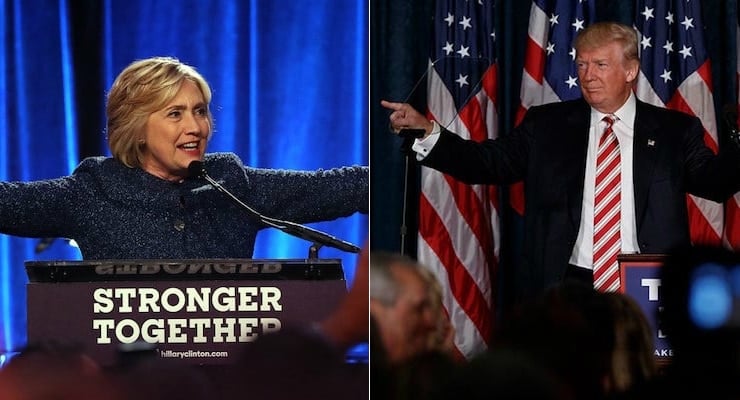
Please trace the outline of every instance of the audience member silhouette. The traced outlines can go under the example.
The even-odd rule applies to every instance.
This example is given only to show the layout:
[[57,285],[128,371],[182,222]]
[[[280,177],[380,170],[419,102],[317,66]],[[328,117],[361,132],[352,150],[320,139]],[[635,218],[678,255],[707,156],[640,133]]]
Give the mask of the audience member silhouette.
[[534,300],[524,303],[506,319],[496,331],[494,337],[494,348],[503,348],[527,355],[532,361],[543,367],[553,375],[559,384],[558,395],[568,399],[579,400],[591,400],[605,398],[604,382],[610,374],[612,354],[615,344],[614,324],[605,299],[589,285],[575,281],[565,281],[550,288]]
[[106,373],[112,386],[127,400],[167,400],[171,399],[188,400],[201,400],[220,399],[220,386],[211,381],[206,368],[191,364],[186,364],[177,359],[164,359],[154,352],[143,352],[139,354],[122,355],[121,362],[106,369]]
[[458,364],[458,367],[435,399],[442,400],[464,399],[469,400],[495,399],[500,400],[570,400],[569,391],[565,390],[559,378],[530,355],[528,351],[523,351],[511,348],[495,348],[463,364]]
[[386,350],[379,332],[377,323],[371,315],[370,320],[369,340],[370,346],[369,350],[370,368],[370,394],[372,399],[391,399],[395,390],[395,382],[392,368],[388,358]]
[[370,259],[370,312],[377,326],[379,335],[390,364],[398,364],[428,350],[430,341],[438,327],[439,316],[434,314],[435,309],[428,281],[424,276],[418,263],[408,257],[397,254],[381,252],[372,252]]
[[657,375],[658,369],[654,353],[655,349],[655,330],[650,324],[646,315],[634,299],[625,294],[614,292],[602,293],[613,318],[615,337],[615,345],[612,353],[610,370],[605,383],[605,392],[609,395],[627,392],[634,388],[643,386]]
[[0,399],[17,400],[125,400],[123,393],[119,392],[101,368],[94,360],[83,353],[80,347],[74,344],[49,341],[30,344],[0,369]]
[[464,361],[464,356],[458,351],[454,342],[455,336],[455,330],[450,321],[448,314],[444,308],[442,287],[434,274],[428,269],[419,267],[419,271],[426,281],[432,306],[432,315],[436,316],[436,325],[434,331],[429,337],[429,341],[427,349],[430,351],[438,351],[447,354],[455,360],[460,361]]
[[454,331],[443,308],[441,288],[435,276],[428,270],[407,256],[385,252],[373,252],[371,256],[370,273],[371,286],[370,299],[372,356],[371,361],[371,398],[407,400],[430,400],[437,399],[445,383],[456,369],[456,365],[460,360],[454,346]]
[[367,366],[346,363],[345,352],[353,345],[368,341],[368,293],[369,255],[366,243],[359,258],[354,282],[346,296],[327,317],[311,326],[285,326],[278,332],[261,336],[256,342],[246,345],[235,366],[225,369],[223,374],[214,378],[217,386],[226,398],[261,398],[342,399],[367,398],[369,387]]
[[[461,364],[452,358],[450,354],[439,349],[431,349],[415,355],[391,367],[393,383],[393,391],[387,399],[406,400],[439,400],[443,399],[444,390],[448,385]],[[382,398],[373,396],[373,398]]]

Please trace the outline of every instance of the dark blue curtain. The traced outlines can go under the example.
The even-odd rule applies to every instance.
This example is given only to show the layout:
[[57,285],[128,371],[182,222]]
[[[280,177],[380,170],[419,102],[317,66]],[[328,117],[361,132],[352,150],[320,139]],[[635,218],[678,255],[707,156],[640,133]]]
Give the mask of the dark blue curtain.
[[[215,132],[208,151],[234,151],[249,165],[268,168],[313,169],[368,163],[367,109],[368,5],[366,0],[298,0],[290,1],[252,0],[115,0],[93,1],[53,0],[0,0],[0,109],[0,181],[23,181],[65,176],[86,156],[108,154],[104,131],[105,92],[117,74],[133,60],[158,55],[173,56],[196,67],[212,85]],[[56,240],[43,252],[36,252],[39,241],[0,235],[0,361],[25,345],[25,260],[80,259],[79,252],[63,240]],[[258,237],[254,258],[306,258],[310,244],[277,231],[265,230]],[[368,236],[368,216],[359,215],[311,226],[361,246]],[[322,247],[320,258],[342,258],[348,286],[353,280],[357,255]]]

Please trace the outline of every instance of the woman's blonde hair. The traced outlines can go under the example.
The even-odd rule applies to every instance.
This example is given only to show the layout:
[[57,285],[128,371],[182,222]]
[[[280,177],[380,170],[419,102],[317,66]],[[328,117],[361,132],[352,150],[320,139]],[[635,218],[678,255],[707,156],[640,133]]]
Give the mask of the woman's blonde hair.
[[[203,95],[206,105],[210,104],[212,93],[207,81],[192,67],[170,57],[153,57],[136,61],[127,66],[117,77],[108,93],[106,110],[108,143],[112,156],[128,167],[140,167],[142,162],[145,126],[150,115],[166,106],[176,95],[186,79],[194,82]],[[209,136],[213,129],[213,118],[209,107],[207,117],[210,129]]]

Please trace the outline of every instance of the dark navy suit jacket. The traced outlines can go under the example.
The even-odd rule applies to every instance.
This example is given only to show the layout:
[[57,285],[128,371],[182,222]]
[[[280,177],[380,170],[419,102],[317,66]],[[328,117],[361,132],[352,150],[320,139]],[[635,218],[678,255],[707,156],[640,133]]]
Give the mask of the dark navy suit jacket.
[[[506,184],[524,180],[525,192],[525,230],[520,261],[514,270],[517,298],[535,295],[563,278],[577,237],[580,223],[591,107],[582,99],[531,107],[522,122],[511,134],[479,143],[465,140],[454,134],[443,130],[437,144],[423,160],[422,164],[449,174],[464,182],[474,184]],[[636,106],[633,167],[637,235],[641,254],[667,253],[677,246],[689,245],[690,241],[686,192],[721,203],[740,189],[740,150],[728,144],[717,157],[703,142],[703,128],[699,119],[684,113],[653,106],[638,100]]]

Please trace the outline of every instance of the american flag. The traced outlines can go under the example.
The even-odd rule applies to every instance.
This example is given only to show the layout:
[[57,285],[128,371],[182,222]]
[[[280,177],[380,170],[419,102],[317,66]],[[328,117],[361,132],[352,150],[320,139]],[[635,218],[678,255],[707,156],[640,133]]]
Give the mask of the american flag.
[[[492,286],[497,268],[500,241],[499,236],[498,193],[495,186],[467,185],[429,168],[422,168],[419,224],[418,261],[431,270],[443,287],[443,303],[455,332],[455,344],[460,355],[470,358],[486,350],[492,329],[494,310]],[[498,119],[496,105],[497,71],[495,56],[494,2],[490,0],[467,1],[439,0],[436,5],[428,81],[428,117],[434,119],[442,126],[463,137],[479,141],[497,136],[496,123]]]
[[[726,203],[725,218],[725,245],[733,250],[740,252],[740,191]],[[740,62],[736,62],[736,77],[737,101],[738,119],[735,124],[740,124]],[[740,10],[738,10],[738,23],[736,27],[736,38],[737,54],[740,54]]]
[[[578,32],[595,20],[595,0],[534,0],[531,5],[523,75],[520,94],[520,105],[517,111],[516,124],[520,123],[525,113],[530,107],[543,104],[574,99],[581,96],[575,64],[575,50],[572,44]],[[523,185],[519,183],[512,186],[510,193],[510,201],[512,208],[520,214],[524,213]]]
[[[636,87],[637,98],[652,104],[682,111],[700,118],[705,130],[705,143],[716,152],[718,148],[716,118],[713,100],[710,61],[705,47],[700,2],[681,0],[640,0],[637,4],[635,19],[635,26],[638,32],[641,68]],[[723,233],[723,205],[715,202],[687,195],[691,240],[695,244],[721,245]]]

